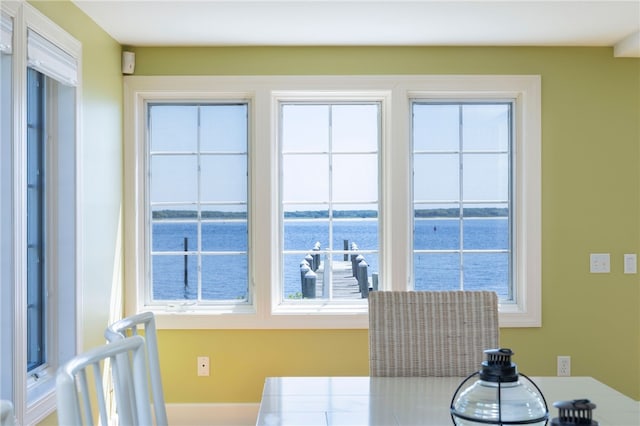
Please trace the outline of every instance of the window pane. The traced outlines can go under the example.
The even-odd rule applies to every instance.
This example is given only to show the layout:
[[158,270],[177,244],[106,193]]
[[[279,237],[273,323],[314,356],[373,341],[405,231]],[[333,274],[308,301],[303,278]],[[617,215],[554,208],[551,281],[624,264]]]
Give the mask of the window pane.
[[366,218],[373,219],[378,218],[378,207],[377,203],[366,202],[368,203],[334,203],[333,214],[333,218],[348,219],[361,219]]
[[153,206],[152,209],[152,219],[157,220],[170,220],[174,221],[181,220],[196,220],[198,217],[197,207],[195,205],[179,205],[171,206],[173,205]]
[[205,106],[201,107],[201,135],[200,150],[206,152],[246,152],[247,148],[247,105],[243,104],[241,105],[215,106]]
[[198,283],[197,274],[197,255],[152,255],[153,300],[196,300]]
[[462,107],[463,119],[463,147],[465,151],[506,151],[509,149],[510,129],[510,109],[509,105],[492,105],[485,104],[481,105],[466,105]]
[[[377,152],[379,135],[378,126],[378,109],[377,105],[335,105],[332,109],[332,152]],[[354,126],[354,122],[358,122],[358,126]]]
[[363,154],[359,155],[334,155],[332,161],[332,181],[333,201],[338,202],[350,202],[377,201],[378,193],[378,187],[377,183],[378,179],[377,155],[373,154]]
[[194,152],[197,150],[198,138],[198,106],[172,105],[153,105],[149,107],[149,139],[152,152],[162,151],[185,152]]
[[327,248],[329,239],[329,229],[330,225],[328,220],[302,220],[290,221],[284,220],[284,246],[285,250],[312,250],[317,242],[321,248]]
[[414,221],[414,250],[457,250],[460,246],[460,219],[422,219],[416,218]]
[[326,105],[284,105],[282,108],[282,124],[281,128],[282,134],[281,144],[283,153],[292,152],[327,152],[329,141],[329,107]]
[[413,110],[413,138],[414,150],[418,152],[423,151],[458,151],[460,147],[459,128],[460,113],[458,105],[431,105],[415,104]]
[[357,282],[359,274],[363,273],[363,263],[366,267],[367,277],[370,289],[372,283],[373,275],[378,275],[379,269],[378,257],[377,253],[368,253],[352,251],[349,257],[348,264],[347,273],[341,272],[336,268],[334,271],[334,277],[337,273],[341,279],[347,279],[347,283],[346,287],[348,290],[348,279],[352,277]]
[[416,253],[414,256],[414,269],[415,273],[414,284],[415,290],[420,291],[451,291],[460,290],[460,255],[457,253]]
[[218,252],[231,251],[235,252],[240,251],[247,252],[247,221],[216,221],[214,222],[206,222],[202,223],[202,251],[214,251]]
[[356,243],[359,250],[377,250],[378,246],[378,224],[377,220],[351,220],[345,221],[335,220],[333,228],[334,244],[333,248],[339,250],[343,249],[343,241],[346,240],[350,243]]
[[[342,255],[334,255],[330,257],[331,261],[332,280],[334,284],[333,293],[334,299],[362,299],[362,295],[357,277],[358,271],[364,275],[363,269],[358,269],[357,254],[348,255],[346,261]],[[367,274],[369,281],[373,281],[373,275],[376,274],[377,268],[373,269],[369,265],[367,268]],[[368,266],[373,257],[371,256],[367,259],[363,259]],[[377,264],[377,256],[373,263]],[[328,293],[326,296],[323,292],[323,296],[328,297]],[[324,258],[329,260],[329,257]]]
[[197,250],[198,245],[197,238],[197,223],[187,222],[162,222],[154,221],[152,228],[152,252],[173,251],[171,252],[180,251]]
[[464,200],[486,201],[507,200],[509,188],[509,158],[507,154],[465,154],[463,157],[464,166],[463,181]]
[[448,154],[430,155],[414,154],[414,199],[418,201],[434,201],[455,200],[459,199],[459,156],[455,154]]
[[495,291],[500,299],[509,299],[509,257],[508,253],[468,253],[463,256],[464,262],[464,283],[466,290],[484,290]]
[[283,255],[283,278],[284,282],[283,295],[284,300],[302,299],[302,284],[304,273],[308,271],[311,268],[301,269],[306,255],[296,254]]
[[227,255],[223,256],[202,256],[202,298],[206,300],[235,300],[239,301],[246,300],[248,296],[247,284],[248,280],[247,274],[248,268],[248,262],[247,255]]
[[201,202],[246,202],[247,198],[247,159],[246,155],[202,155],[201,160]]
[[464,249],[471,250],[485,249],[490,250],[509,250],[509,237],[508,218],[480,219],[469,219],[465,218],[464,223]]
[[162,156],[152,156],[151,161],[150,198],[151,202],[192,202],[197,200],[198,181],[197,170],[197,157],[193,155],[164,155]]
[[329,163],[328,155],[285,155],[282,160],[283,164],[282,169],[282,173],[285,178],[282,183],[283,191],[282,201],[289,203],[293,202],[316,201],[324,201],[329,199]]
[[247,219],[247,203],[240,203],[238,204],[214,204],[210,205],[202,204],[200,206],[200,212],[202,220],[211,219]]

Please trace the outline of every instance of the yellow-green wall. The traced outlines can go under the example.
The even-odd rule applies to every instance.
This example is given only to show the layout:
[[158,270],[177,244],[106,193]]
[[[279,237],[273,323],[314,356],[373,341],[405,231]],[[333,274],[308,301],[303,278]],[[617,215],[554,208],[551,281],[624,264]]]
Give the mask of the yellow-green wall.
[[[381,47],[288,47],[154,48],[136,47],[136,75],[349,74],[540,74],[542,78],[542,116],[543,328],[501,330],[501,344],[514,349],[520,370],[531,375],[556,375],[556,355],[572,356],[572,375],[591,375],[636,399],[640,399],[640,281],[637,275],[622,274],[622,255],[640,251],[640,59],[614,58],[611,48],[573,48]],[[163,372],[170,402],[259,401],[264,376],[293,375],[368,375],[367,331],[199,330],[161,330]],[[607,252],[612,254],[612,274],[589,274],[589,252]],[[213,375],[208,378],[195,377],[194,359],[203,353],[212,356]]]
[[[268,376],[283,376],[368,375],[367,332],[362,330],[162,330],[159,335],[163,382],[167,400],[171,402],[260,402],[264,378]],[[196,377],[195,361],[197,356],[202,354],[211,356],[211,375],[207,377]]]
[[[640,278],[622,273],[622,254],[640,252],[640,59],[614,58],[611,48],[566,48],[532,47],[519,48],[439,47],[304,47],[154,48],[136,47],[136,75],[375,74],[540,74],[542,78],[542,114],[543,328],[501,330],[502,345],[514,349],[520,370],[531,375],[555,375],[556,355],[571,355],[573,375],[590,375],[636,399],[640,399]],[[367,375],[367,330],[159,330],[163,378],[168,402],[258,402],[265,376],[298,375]],[[122,248],[118,238],[121,231],[122,168],[121,145],[122,82],[119,67],[119,46],[66,1],[35,5],[84,43],[83,184],[85,273],[83,278],[85,347],[99,343],[108,316],[112,287],[120,281]],[[607,252],[612,254],[611,274],[588,274],[588,257],[592,252]],[[195,358],[203,353],[212,357],[212,376],[196,377]]]

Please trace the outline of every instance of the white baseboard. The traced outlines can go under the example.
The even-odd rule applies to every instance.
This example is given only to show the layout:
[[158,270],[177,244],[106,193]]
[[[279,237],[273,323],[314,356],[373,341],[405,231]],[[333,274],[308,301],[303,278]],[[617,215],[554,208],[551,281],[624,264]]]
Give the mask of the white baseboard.
[[259,403],[197,403],[175,404],[166,404],[168,421],[170,425],[183,426],[254,426],[256,425]]

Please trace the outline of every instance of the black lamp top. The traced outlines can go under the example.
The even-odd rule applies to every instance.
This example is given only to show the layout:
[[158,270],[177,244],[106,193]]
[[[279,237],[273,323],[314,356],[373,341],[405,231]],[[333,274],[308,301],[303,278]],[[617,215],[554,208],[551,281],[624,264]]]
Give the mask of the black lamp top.
[[592,410],[596,408],[596,405],[587,399],[577,399],[575,400],[554,402],[554,407],[558,408],[559,416],[553,419],[551,423],[554,426],[577,425],[584,426],[588,425],[595,426],[599,424],[592,419]]
[[482,368],[480,372],[480,379],[484,381],[500,383],[509,382],[514,382],[518,380],[518,375],[517,366],[511,361],[511,357],[515,353],[510,349],[504,348],[484,350],[484,352],[488,358],[482,363]]

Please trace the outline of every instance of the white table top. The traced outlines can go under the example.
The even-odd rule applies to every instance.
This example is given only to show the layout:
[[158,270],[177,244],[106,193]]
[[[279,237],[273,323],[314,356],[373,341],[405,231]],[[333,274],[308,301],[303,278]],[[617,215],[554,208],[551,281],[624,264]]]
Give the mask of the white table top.
[[[453,394],[463,378],[412,377],[408,378],[373,377],[279,377],[266,379],[257,422],[257,426],[278,425],[303,426],[324,425],[452,425],[449,409]],[[557,410],[552,403],[563,400],[588,399],[596,405],[592,417],[602,426],[640,426],[640,403],[590,377],[532,377],[544,395],[550,410],[549,421],[558,415]]]

